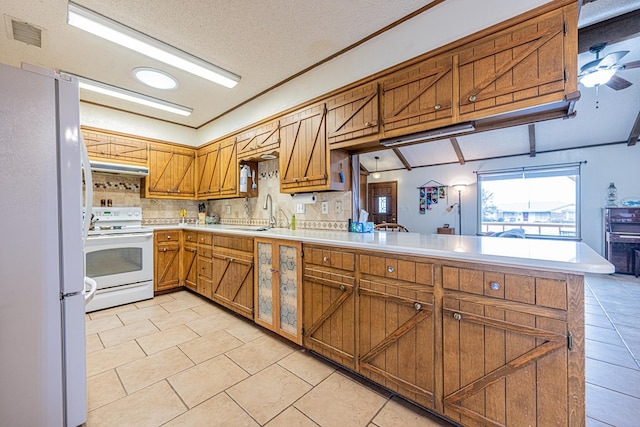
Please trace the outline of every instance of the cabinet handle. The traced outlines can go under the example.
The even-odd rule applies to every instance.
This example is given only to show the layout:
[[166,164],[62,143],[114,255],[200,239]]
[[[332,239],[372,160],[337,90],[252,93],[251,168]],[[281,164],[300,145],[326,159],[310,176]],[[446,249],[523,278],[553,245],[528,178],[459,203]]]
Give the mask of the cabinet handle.
[[323,262],[325,262],[325,263],[329,261],[329,258],[325,256],[324,258],[323,256]]
[[460,321],[462,319],[462,315],[459,313],[454,313],[453,315],[454,319]]
[[441,110],[442,106],[441,104],[436,104],[434,107],[435,110],[437,111]]
[[103,150],[101,150],[101,154],[105,154],[105,151]]
[[393,266],[388,266],[387,270],[389,273],[393,273],[395,270]]
[[343,292],[347,291],[346,290],[346,289],[345,285],[341,285],[339,289]]
[[276,273],[279,271],[276,269],[272,268],[270,269],[271,273]]
[[303,179],[303,181],[308,181],[308,177],[306,176],[304,176]]
[[163,248],[163,252],[166,252],[167,250],[167,248]]
[[491,282],[491,284],[490,285],[492,290],[499,290],[500,288],[500,284],[496,282]]
[[187,240],[191,240],[191,236],[187,236]]
[[422,309],[422,305],[420,303],[416,302],[415,304],[414,302],[414,307],[416,311],[421,311]]
[[476,95],[472,95],[469,97],[469,101],[471,102],[475,102],[477,99]]
[[364,125],[366,126],[364,127],[370,127],[372,126],[370,122],[367,121]]

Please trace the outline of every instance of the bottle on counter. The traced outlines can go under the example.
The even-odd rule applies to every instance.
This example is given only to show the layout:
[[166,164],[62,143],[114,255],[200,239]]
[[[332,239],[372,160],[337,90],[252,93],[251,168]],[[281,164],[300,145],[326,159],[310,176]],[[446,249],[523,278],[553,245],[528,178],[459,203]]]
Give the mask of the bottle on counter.
[[613,182],[611,182],[607,190],[606,205],[606,207],[617,207],[617,190]]
[[291,220],[291,230],[295,230],[296,228],[296,221],[295,214],[293,214]]

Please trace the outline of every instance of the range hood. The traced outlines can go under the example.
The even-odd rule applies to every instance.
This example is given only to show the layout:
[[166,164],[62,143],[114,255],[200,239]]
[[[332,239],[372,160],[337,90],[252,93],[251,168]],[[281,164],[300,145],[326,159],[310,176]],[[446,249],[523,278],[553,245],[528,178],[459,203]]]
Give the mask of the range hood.
[[149,169],[145,166],[125,164],[106,162],[90,160],[90,166],[92,171],[98,172],[118,174],[140,176],[147,176],[149,173]]

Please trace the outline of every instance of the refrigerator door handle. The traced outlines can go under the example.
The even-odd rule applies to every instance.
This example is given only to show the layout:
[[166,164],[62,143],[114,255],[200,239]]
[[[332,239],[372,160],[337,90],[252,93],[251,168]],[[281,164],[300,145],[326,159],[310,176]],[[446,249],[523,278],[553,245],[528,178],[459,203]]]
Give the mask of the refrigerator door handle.
[[82,233],[83,246],[86,246],[86,242],[89,231],[91,219],[93,200],[93,188],[92,175],[88,153],[85,141],[81,131],[79,131],[80,147],[81,151],[83,171],[84,171],[85,187],[85,201],[84,206],[85,206],[83,222],[83,235]]
[[[84,297],[85,301],[85,305],[89,303],[93,298],[97,290],[97,283],[95,280],[85,276],[84,280],[85,288]],[[87,286],[89,286],[89,290],[87,292]]]

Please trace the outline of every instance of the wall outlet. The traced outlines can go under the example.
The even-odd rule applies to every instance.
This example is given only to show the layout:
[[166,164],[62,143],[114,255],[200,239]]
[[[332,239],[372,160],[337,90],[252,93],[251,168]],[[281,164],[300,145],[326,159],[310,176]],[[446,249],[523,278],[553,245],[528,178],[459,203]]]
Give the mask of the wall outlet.
[[296,204],[296,213],[303,214],[305,213],[305,205],[301,203],[297,203],[299,204]]
[[230,205],[226,205],[226,213],[229,214],[231,213],[231,207]]
[[337,214],[341,214],[342,212],[342,201],[336,201],[334,204],[334,213]]
[[329,206],[328,208],[328,203],[327,201],[323,201],[321,205],[321,210],[322,214],[328,214]]

